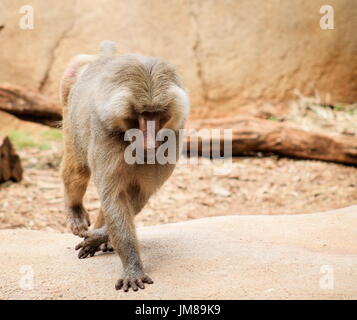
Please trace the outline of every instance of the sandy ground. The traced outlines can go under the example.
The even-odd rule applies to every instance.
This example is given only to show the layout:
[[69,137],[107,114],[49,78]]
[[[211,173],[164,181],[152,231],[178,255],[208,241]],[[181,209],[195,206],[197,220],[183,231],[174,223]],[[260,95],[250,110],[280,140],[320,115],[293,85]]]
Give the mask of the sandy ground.
[[319,214],[263,216],[259,215],[215,217],[150,227],[143,227],[138,230],[143,260],[148,274],[153,278],[155,283],[147,286],[145,290],[126,293],[114,290],[114,285],[121,271],[120,259],[113,253],[101,254],[82,260],[78,259],[73,248],[79,239],[71,235],[42,231],[20,230],[0,230],[1,273],[0,278],[0,299],[357,299],[357,206],[348,208]]

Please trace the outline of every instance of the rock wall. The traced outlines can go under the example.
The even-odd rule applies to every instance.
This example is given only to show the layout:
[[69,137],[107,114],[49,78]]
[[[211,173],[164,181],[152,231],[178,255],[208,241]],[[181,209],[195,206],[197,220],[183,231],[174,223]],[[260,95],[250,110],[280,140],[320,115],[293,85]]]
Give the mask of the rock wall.
[[[111,39],[117,41],[121,53],[134,52],[160,56],[176,64],[191,95],[193,116],[220,116],[255,110],[266,103],[276,104],[292,99],[295,88],[305,95],[313,95],[316,89],[323,98],[329,93],[333,102],[357,102],[357,33],[356,0],[328,0],[334,9],[335,30],[321,30],[319,23],[322,14],[318,13],[325,0],[272,0],[268,1],[254,0],[183,0],[179,1],[155,0],[120,1],[116,0],[68,0],[56,1],[34,0],[0,0],[0,35],[1,44],[0,57],[0,80],[36,88],[53,96],[57,95],[59,77],[69,59],[77,53],[96,53],[100,40]],[[34,30],[23,30],[19,28],[20,6],[29,4],[34,7]]]

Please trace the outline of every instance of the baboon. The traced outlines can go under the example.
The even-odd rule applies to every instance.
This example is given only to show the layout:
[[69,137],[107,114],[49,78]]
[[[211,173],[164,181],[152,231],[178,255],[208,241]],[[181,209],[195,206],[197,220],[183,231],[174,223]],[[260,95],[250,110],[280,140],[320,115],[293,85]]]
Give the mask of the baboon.
[[[142,209],[152,194],[168,179],[175,167],[174,163],[128,164],[124,156],[125,150],[131,142],[124,139],[126,130],[134,128],[143,131],[144,151],[157,150],[160,145],[155,138],[160,129],[171,129],[178,143],[179,132],[183,127],[189,112],[189,99],[173,66],[161,59],[134,54],[120,55],[116,54],[116,44],[110,41],[102,41],[99,55],[79,55],[72,59],[62,77],[61,84],[61,101],[63,108],[64,153],[61,168],[61,175],[63,180],[65,207],[71,231],[84,239],[76,248],[79,258],[83,258],[94,255],[96,251],[111,250],[111,245],[122,260],[123,274],[114,286],[118,290],[128,291],[130,287],[135,291],[145,288],[144,283],[154,283],[144,271],[140,256],[134,223],[134,218]],[[87,229],[90,225],[89,217],[83,205],[83,198],[91,175],[98,191],[101,207],[93,230]],[[155,126],[154,134],[148,130],[148,122],[153,122]],[[177,142],[175,152],[178,156],[180,149]]]

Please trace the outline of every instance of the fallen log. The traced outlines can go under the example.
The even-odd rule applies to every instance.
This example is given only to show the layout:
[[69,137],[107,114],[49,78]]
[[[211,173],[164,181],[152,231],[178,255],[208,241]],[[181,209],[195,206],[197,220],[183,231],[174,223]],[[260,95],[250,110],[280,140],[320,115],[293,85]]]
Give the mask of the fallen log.
[[5,182],[11,180],[17,182],[22,181],[23,170],[21,164],[20,157],[16,153],[9,138],[7,137],[0,137],[0,183]]
[[[232,129],[232,156],[261,153],[271,153],[289,157],[322,160],[348,164],[357,165],[357,138],[339,135],[329,135],[323,132],[309,132],[287,124],[258,118],[234,117],[225,118],[194,120],[189,121],[186,128],[195,129]],[[60,106],[55,100],[36,91],[9,84],[0,84],[0,109],[15,115],[22,119],[43,123],[52,126],[58,126],[58,122],[62,117],[62,111]],[[197,151],[198,155],[205,154],[207,148],[211,148],[212,138],[198,137],[199,142]],[[184,152],[189,152],[193,141],[192,137],[186,137],[184,144]],[[223,153],[223,138],[220,138],[219,144],[212,146],[221,150],[214,150]]]
[[[202,128],[213,129],[232,129],[232,156],[245,155],[255,153],[271,153],[284,156],[296,158],[322,160],[353,165],[357,165],[357,138],[338,135],[331,135],[321,132],[309,132],[287,124],[269,120],[254,118],[234,117],[236,118],[224,118],[195,120],[189,121],[186,127],[198,130]],[[212,143],[215,138],[204,136],[198,138],[198,155],[209,154],[207,148],[212,148]],[[194,141],[193,137],[187,136],[184,145],[184,152],[189,152]],[[223,154],[224,142],[222,133],[219,142],[213,148],[219,148],[218,153]]]
[[4,83],[0,85],[0,110],[10,113],[24,120],[28,120],[38,122],[56,127],[56,122],[62,119],[62,110],[59,104],[55,100],[36,91],[11,84]]

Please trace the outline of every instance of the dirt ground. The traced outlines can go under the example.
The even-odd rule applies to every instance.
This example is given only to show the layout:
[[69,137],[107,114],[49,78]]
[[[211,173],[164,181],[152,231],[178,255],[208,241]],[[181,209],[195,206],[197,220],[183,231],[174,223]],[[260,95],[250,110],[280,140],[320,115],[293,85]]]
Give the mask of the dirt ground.
[[[357,168],[318,161],[295,160],[273,157],[249,158],[250,157],[233,159],[230,173],[224,176],[214,175],[214,168],[209,161],[200,160],[198,164],[179,163],[173,175],[136,218],[137,225],[153,225],[219,215],[244,214],[289,214],[315,212],[348,206],[357,203]],[[50,150],[27,149],[19,152],[24,166],[24,180],[20,183],[8,182],[0,186],[0,228],[24,228],[44,230],[68,231],[63,210],[62,187],[58,170],[61,152],[59,143],[53,145]],[[95,187],[90,183],[85,199],[85,204],[94,222],[99,205]]]
[[[225,175],[215,175],[216,166],[208,160],[200,159],[197,164],[179,163],[172,176],[136,218],[137,225],[153,225],[219,215],[246,214],[293,214],[323,211],[357,204],[357,168],[343,165],[318,161],[296,160],[272,156],[266,157],[236,157],[228,167],[230,171]],[[24,180],[20,183],[8,182],[0,185],[0,228],[22,228],[64,232],[68,231],[63,210],[63,193],[59,173],[59,166],[62,152],[61,131],[37,124],[20,120],[4,112],[0,112],[0,134],[9,135],[21,157],[24,170]],[[283,121],[296,123],[308,130],[326,128],[342,135],[348,128],[350,136],[357,134],[357,128],[352,120],[357,120],[356,108],[343,112],[319,106],[309,107],[312,103],[300,102],[292,114]],[[90,184],[85,199],[85,205],[93,221],[100,205],[94,186]]]

